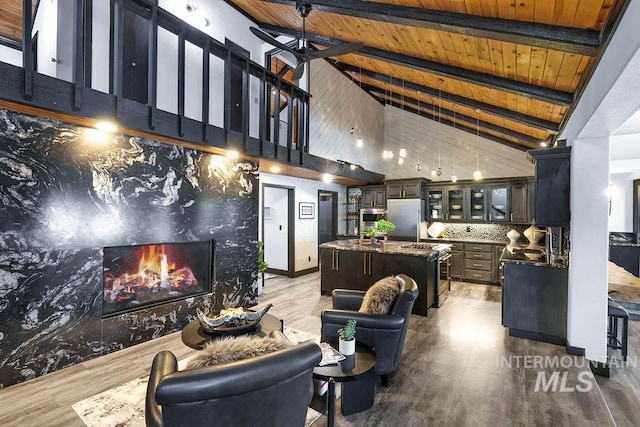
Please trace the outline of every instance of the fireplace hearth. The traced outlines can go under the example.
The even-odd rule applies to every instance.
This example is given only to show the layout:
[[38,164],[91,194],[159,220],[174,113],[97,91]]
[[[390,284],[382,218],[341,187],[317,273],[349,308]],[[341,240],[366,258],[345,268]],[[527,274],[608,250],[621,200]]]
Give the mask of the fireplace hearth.
[[169,243],[128,246],[105,247],[103,257],[103,318],[122,313],[211,292],[213,277],[213,263],[214,241],[199,242]]

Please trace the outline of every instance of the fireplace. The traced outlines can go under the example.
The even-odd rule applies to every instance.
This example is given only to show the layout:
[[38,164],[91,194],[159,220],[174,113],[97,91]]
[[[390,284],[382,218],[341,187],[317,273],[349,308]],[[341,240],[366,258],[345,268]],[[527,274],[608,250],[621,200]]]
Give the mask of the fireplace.
[[113,315],[159,304],[178,299],[182,299],[211,292],[213,277],[212,271],[214,247],[214,241],[153,244],[130,246],[104,247],[103,259],[103,317],[108,317]]

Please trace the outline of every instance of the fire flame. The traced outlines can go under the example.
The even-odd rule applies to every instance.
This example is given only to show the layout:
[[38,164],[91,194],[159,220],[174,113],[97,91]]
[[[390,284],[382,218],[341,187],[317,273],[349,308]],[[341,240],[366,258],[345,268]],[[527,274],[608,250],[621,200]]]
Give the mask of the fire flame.
[[138,276],[143,277],[148,276],[148,272],[159,272],[161,281],[166,280],[169,276],[169,270],[176,270],[176,264],[168,262],[165,246],[147,246],[142,248],[142,252],[139,263],[138,270]]

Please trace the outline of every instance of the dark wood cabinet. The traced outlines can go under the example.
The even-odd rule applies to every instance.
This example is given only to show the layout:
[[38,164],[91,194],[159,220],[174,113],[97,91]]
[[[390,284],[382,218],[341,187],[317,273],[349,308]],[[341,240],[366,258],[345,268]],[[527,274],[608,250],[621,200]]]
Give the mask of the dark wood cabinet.
[[635,276],[640,278],[640,247],[636,246],[610,245],[609,248],[609,255],[608,260],[623,268]]
[[536,225],[540,227],[559,227],[568,226],[570,222],[570,160],[571,146],[551,149],[529,150],[528,154],[535,163],[535,217]]
[[464,243],[464,279],[473,282],[492,282],[494,277],[493,268],[492,245],[487,244],[469,243]]
[[410,179],[406,180],[392,180],[386,181],[386,191],[388,199],[413,198],[424,198],[424,187],[428,181],[424,179]]
[[435,296],[438,271],[437,264],[437,257],[432,259],[417,256],[394,254],[384,254],[373,252],[356,251],[319,248],[321,277],[321,293],[330,294],[333,289],[349,289],[365,291],[377,281],[385,277],[406,274],[415,280],[419,289],[419,296],[414,305],[412,313],[427,316],[427,309],[435,303]]
[[419,294],[417,299],[414,303],[412,313],[427,316],[427,309],[433,305],[435,301],[436,284],[438,271],[436,261],[429,261],[424,257],[386,254],[386,275],[393,276],[400,274],[406,274],[417,282],[419,290]]
[[441,182],[436,185],[428,185],[425,190],[428,207],[426,215],[426,220],[477,222],[502,222],[529,223],[532,218],[534,183],[533,178],[527,177],[488,179],[480,183],[471,181],[445,185]]
[[527,182],[520,182],[511,184],[511,222],[530,222],[529,211],[529,187]]
[[457,251],[451,250],[450,267],[450,277],[460,280],[464,277],[464,251]]
[[503,307],[503,325],[509,329],[510,335],[547,342],[559,345],[566,345],[568,290],[568,273],[567,269],[548,266],[542,266],[504,262]]
[[386,188],[383,184],[378,186],[372,186],[360,187],[361,193],[361,208],[371,207],[376,208],[386,208]]

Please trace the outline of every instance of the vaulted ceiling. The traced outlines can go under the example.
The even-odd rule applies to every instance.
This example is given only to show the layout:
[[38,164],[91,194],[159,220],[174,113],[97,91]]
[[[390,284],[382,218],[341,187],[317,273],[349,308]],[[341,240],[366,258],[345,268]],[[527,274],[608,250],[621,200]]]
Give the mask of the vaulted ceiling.
[[[604,46],[603,41],[626,4],[624,0],[394,0],[316,0],[307,2],[313,9],[306,20],[307,41],[325,47],[345,42],[363,41],[366,46],[360,51],[333,59],[333,64],[382,102],[390,103],[449,125],[458,127],[508,145],[523,149],[540,147],[541,142],[553,143],[569,115]],[[261,29],[275,35],[301,36],[302,20],[296,10],[296,0],[226,0],[256,21]]]

